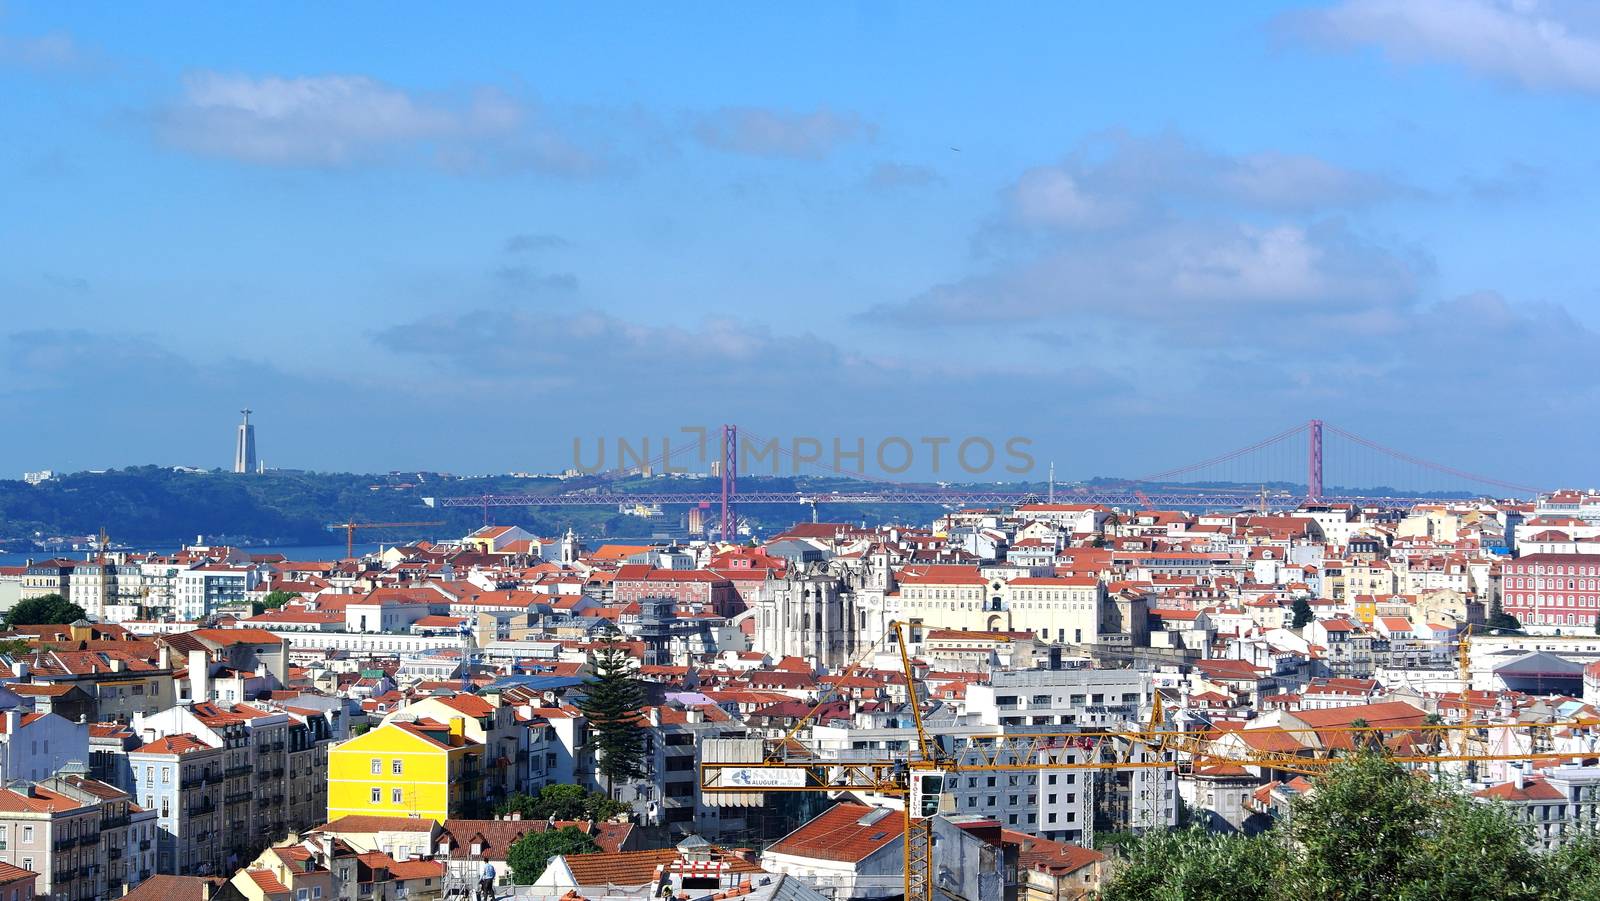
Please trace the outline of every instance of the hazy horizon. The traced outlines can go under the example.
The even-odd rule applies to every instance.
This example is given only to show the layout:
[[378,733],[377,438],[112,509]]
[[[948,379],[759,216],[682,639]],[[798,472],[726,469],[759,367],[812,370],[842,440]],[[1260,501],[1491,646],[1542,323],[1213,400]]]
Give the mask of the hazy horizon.
[[1343,0],[1211,7],[1010,7],[934,11],[888,3],[825,7],[792,17],[777,9],[590,7],[409,8],[403,16],[384,6],[106,7],[12,4],[0,9],[0,78],[10,139],[0,153],[1,413],[23,438],[0,442],[0,477],[140,464],[228,466],[238,409],[251,407],[267,466],[349,472],[562,470],[576,438],[654,436],[723,421],[778,436],[1025,436],[1033,440],[1033,480],[1140,475],[1203,459],[1317,417],[1414,455],[1523,484],[1589,484],[1600,316],[1590,250],[1600,124],[1600,12],[1581,4],[1469,1],[1454,14],[1439,4]]

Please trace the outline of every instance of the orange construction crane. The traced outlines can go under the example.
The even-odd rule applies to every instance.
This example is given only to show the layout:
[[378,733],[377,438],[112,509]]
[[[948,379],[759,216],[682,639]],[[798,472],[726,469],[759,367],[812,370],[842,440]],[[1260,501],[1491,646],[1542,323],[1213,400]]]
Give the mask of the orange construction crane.
[[[904,632],[909,623],[891,622],[885,636],[902,662],[917,740],[906,751],[856,755],[850,752],[819,753],[801,741],[798,735],[829,699],[832,689],[781,739],[764,741],[758,762],[749,748],[732,752],[746,762],[702,759],[699,784],[703,794],[732,796],[727,803],[749,805],[749,798],[768,792],[867,792],[900,798],[904,806],[904,901],[935,901],[936,894],[960,901],[960,896],[936,884],[933,850],[934,816],[942,811],[942,796],[958,772],[1170,769],[1179,774],[1201,767],[1229,763],[1273,772],[1315,775],[1359,748],[1384,747],[1394,761],[1425,766],[1452,762],[1596,760],[1595,754],[1554,751],[1554,739],[1566,730],[1600,730],[1600,720],[1569,720],[1536,724],[1476,722],[1398,726],[1270,727],[1240,731],[1169,729],[1158,691],[1149,721],[1140,728],[1030,734],[1007,733],[973,736],[929,736],[924,727],[922,703]],[[876,644],[843,671],[846,678],[874,652],[888,649]],[[1248,742],[1240,736],[1274,740]]]
[[353,545],[354,535],[357,530],[384,528],[405,528],[443,526],[446,522],[440,521],[414,522],[363,522],[347,521],[342,523],[333,523],[328,525],[329,530],[345,529],[347,538],[347,549],[346,558],[353,558]]

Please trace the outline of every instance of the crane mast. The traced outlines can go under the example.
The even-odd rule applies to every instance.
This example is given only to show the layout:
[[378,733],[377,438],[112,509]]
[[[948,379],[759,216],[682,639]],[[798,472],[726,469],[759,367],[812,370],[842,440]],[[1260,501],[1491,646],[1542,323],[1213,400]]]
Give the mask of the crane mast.
[[352,520],[341,523],[329,524],[328,529],[345,529],[347,540],[347,546],[346,559],[353,557],[353,546],[355,531],[360,530],[386,528],[412,528],[442,526],[447,523],[440,521],[413,522],[356,522]]

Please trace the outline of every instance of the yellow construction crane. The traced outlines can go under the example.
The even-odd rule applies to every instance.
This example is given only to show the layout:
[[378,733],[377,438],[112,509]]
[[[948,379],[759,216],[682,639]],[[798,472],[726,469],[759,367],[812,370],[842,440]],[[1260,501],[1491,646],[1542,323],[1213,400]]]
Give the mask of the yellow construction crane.
[[347,549],[346,558],[353,557],[353,543],[354,535],[357,530],[384,528],[399,528],[445,526],[444,521],[412,522],[365,522],[345,521],[347,522],[329,524],[328,529],[345,529],[347,538]]
[[[1276,772],[1315,775],[1355,748],[1382,746],[1396,762],[1424,765],[1457,762],[1520,761],[1551,758],[1589,760],[1596,755],[1553,754],[1553,738],[1563,730],[1600,728],[1600,720],[1573,720],[1535,724],[1444,723],[1403,726],[1271,727],[1239,731],[1168,729],[1160,693],[1156,691],[1150,720],[1140,729],[969,736],[956,739],[953,751],[928,735],[904,631],[909,624],[892,622],[885,636],[893,639],[904,672],[916,739],[910,751],[865,758],[820,753],[802,742],[798,735],[829,699],[827,692],[783,738],[766,742],[759,762],[702,761],[699,789],[709,795],[778,792],[872,792],[902,799],[905,856],[904,893],[905,901],[934,901],[933,822],[948,780],[956,773],[1006,771],[1172,769],[1175,773],[1216,764],[1232,764]],[[1291,747],[1298,750],[1259,750],[1239,736],[1290,739],[1255,743]],[[844,671],[846,677],[881,646],[874,646]]]

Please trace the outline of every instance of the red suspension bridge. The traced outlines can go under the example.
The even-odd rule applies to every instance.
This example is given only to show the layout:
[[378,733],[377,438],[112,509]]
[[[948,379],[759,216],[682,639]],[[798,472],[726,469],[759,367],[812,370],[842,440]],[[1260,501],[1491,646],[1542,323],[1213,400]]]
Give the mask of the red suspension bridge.
[[[578,488],[555,493],[473,495],[439,498],[439,505],[451,507],[492,507],[669,504],[719,508],[719,537],[731,541],[736,535],[738,505],[841,505],[918,504],[950,507],[1061,503],[1177,509],[1294,508],[1342,503],[1403,509],[1453,496],[1515,497],[1536,494],[1538,489],[1464,471],[1396,450],[1319,420],[1310,420],[1248,445],[1198,462],[1132,479],[1057,486],[1052,479],[1042,491],[949,487],[939,483],[896,482],[820,460],[820,453],[805,453],[774,440],[726,424],[715,437],[716,457],[707,461],[707,441],[668,448],[652,458],[642,451],[632,465],[592,475]],[[627,476],[683,472],[672,462],[693,450],[709,466],[717,488],[663,492],[617,490],[614,483]],[[740,460],[748,461],[770,460],[771,474],[851,479],[848,487],[777,491],[739,491]]]

